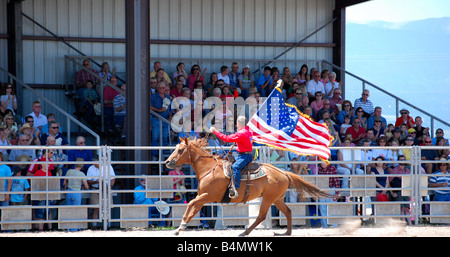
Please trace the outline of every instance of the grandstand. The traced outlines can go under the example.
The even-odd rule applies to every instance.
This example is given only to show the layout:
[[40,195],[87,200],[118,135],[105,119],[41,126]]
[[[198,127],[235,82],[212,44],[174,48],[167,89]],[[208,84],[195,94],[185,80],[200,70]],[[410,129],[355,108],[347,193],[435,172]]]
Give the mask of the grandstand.
[[[374,107],[381,107],[386,123],[383,132],[377,132],[373,142],[382,134],[394,136],[395,132],[388,127],[399,119],[404,108],[412,118],[421,117],[426,133],[438,143],[440,135],[450,136],[450,124],[426,112],[425,107],[409,103],[345,69],[345,8],[367,0],[276,0],[256,1],[160,0],[138,1],[135,7],[122,0],[54,1],[48,0],[0,1],[0,83],[12,83],[18,102],[15,118],[19,130],[25,123],[25,117],[32,112],[32,102],[39,99],[43,115],[55,114],[60,130],[71,146],[76,146],[77,136],[83,136],[88,146],[93,146],[99,154],[103,145],[120,147],[112,152],[112,159],[119,162],[114,168],[117,175],[165,175],[169,172],[155,163],[138,164],[130,169],[127,162],[162,161],[170,151],[163,147],[176,145],[178,137],[164,113],[152,110],[151,83],[154,64],[159,62],[171,81],[166,81],[169,91],[176,87],[177,80],[173,77],[179,63],[183,63],[188,77],[199,65],[203,80],[203,90],[211,95],[216,85],[209,86],[212,73],[220,73],[223,66],[227,66],[231,73],[233,64],[237,63],[240,74],[247,65],[253,77],[257,93],[261,93],[257,84],[258,78],[264,74],[264,68],[269,67],[285,79],[286,100],[295,96],[293,80],[309,91],[308,82],[314,80],[310,70],[335,72],[343,100],[349,100],[353,107],[350,114],[352,123],[357,114],[355,103],[367,89]],[[115,123],[113,104],[107,95],[117,96],[122,93],[129,95],[125,112],[126,120]],[[86,80],[78,88],[77,75],[82,70],[93,82],[101,108],[100,115],[89,102],[94,93],[86,93]],[[343,140],[347,134],[341,130],[342,122],[336,118],[344,107],[342,100],[328,119],[330,130],[336,131],[338,140]],[[133,147],[158,146],[160,150],[122,151],[125,146]],[[135,181],[126,178],[115,186],[124,189],[134,188]],[[303,65],[307,65],[308,79],[296,78]],[[369,121],[375,110],[365,112],[365,130],[370,129]],[[325,75],[323,99],[331,99],[334,92],[325,91],[328,79]],[[102,74],[102,66],[108,66],[115,79]],[[407,129],[402,134],[397,145],[406,145]],[[125,203],[131,202],[131,196],[124,194],[119,201]],[[315,110],[311,119],[318,121],[324,119]],[[190,177],[188,185],[193,193],[196,181]],[[283,73],[285,67],[289,69],[293,78],[285,77]],[[427,136],[418,139],[418,145],[426,145]],[[439,157],[448,158],[448,151],[442,150]],[[130,70],[130,66],[145,70],[139,73]],[[147,16],[138,8],[144,6],[148,12]],[[339,161],[336,149],[332,161]],[[343,141],[336,141],[333,146],[340,147]],[[144,31],[140,36],[129,31]],[[308,97],[310,106],[316,97]],[[90,63],[92,70],[86,68],[85,61]],[[139,51],[149,54],[143,57],[138,55]],[[115,86],[119,85],[126,84],[126,90]],[[358,146],[359,140],[353,139],[354,146]],[[146,47],[142,46],[142,42],[150,42]],[[311,166],[317,165],[312,158]],[[190,86],[187,78],[185,88]],[[301,107],[301,99],[296,106]]]

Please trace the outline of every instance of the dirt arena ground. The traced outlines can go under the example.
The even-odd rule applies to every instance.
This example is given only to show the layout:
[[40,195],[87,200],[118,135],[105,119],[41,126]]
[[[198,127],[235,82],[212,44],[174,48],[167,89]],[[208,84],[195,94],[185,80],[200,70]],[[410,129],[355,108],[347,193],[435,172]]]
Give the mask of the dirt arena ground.
[[[365,226],[361,227],[359,222],[340,225],[336,228],[295,228],[292,233],[292,237],[450,237],[450,226],[440,225],[430,225],[406,226],[400,222],[392,221],[384,225],[378,225],[371,227]],[[109,231],[95,230],[87,230],[76,232],[64,232],[60,231],[44,232],[40,232],[0,233],[0,237],[175,237],[174,230],[128,229],[114,229]],[[245,229],[207,230],[200,230],[191,228],[180,233],[180,237],[238,237]],[[255,229],[248,237],[271,237],[276,233],[284,233],[286,229]]]

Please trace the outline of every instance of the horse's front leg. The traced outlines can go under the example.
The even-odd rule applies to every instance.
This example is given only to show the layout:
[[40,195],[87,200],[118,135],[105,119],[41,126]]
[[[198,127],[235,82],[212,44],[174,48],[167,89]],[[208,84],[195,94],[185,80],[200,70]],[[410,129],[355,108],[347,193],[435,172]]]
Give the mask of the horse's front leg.
[[175,235],[178,235],[180,231],[186,229],[187,225],[190,221],[200,210],[203,206],[203,205],[209,201],[209,197],[208,193],[204,193],[200,195],[197,195],[197,197],[191,201],[190,201],[184,214],[180,225],[175,231]]

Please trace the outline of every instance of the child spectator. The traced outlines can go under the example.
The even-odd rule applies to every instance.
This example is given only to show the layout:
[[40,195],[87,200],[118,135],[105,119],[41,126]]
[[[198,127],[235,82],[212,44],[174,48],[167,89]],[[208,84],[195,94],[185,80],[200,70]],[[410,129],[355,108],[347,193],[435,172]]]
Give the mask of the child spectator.
[[[27,179],[21,178],[22,176],[22,171],[20,167],[16,166],[14,166],[12,170],[13,171],[12,175],[14,178],[12,179],[12,183],[11,192],[19,192],[30,191],[30,187],[29,183]],[[10,204],[13,205],[23,205],[26,203],[28,198],[28,194],[20,193],[14,193],[16,194],[11,194],[10,200]]]

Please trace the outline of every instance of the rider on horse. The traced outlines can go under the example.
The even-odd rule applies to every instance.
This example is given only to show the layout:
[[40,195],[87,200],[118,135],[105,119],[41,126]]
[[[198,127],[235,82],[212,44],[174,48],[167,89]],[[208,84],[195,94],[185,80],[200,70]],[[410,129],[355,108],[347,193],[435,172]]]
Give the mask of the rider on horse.
[[251,141],[252,134],[249,130],[248,126],[246,126],[246,116],[239,116],[237,119],[237,133],[230,135],[225,135],[219,132],[213,127],[210,128],[210,132],[215,134],[218,138],[226,142],[231,142],[237,144],[237,149],[238,155],[235,162],[232,166],[235,188],[236,189],[230,189],[230,198],[238,198],[238,190],[236,190],[240,187],[241,173],[240,175],[241,170],[247,166],[251,162],[253,158],[252,151],[252,139]]

